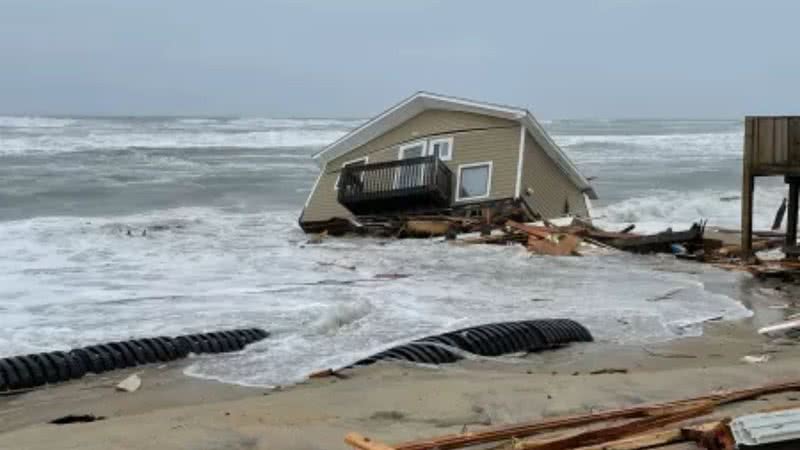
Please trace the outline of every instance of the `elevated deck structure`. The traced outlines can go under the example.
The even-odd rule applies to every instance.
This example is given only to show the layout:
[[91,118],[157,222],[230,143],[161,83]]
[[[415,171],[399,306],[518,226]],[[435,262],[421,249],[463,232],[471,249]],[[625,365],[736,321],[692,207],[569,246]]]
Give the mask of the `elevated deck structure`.
[[346,167],[342,169],[338,194],[338,201],[356,215],[367,215],[403,212],[424,211],[428,209],[446,208],[450,206],[452,198],[453,175],[446,165],[435,156],[420,157]]
[[797,244],[798,212],[798,195],[800,191],[800,116],[747,116],[745,122],[742,197],[742,251],[745,258],[752,258],[752,241],[753,227],[752,222],[754,185],[756,176],[783,176],[789,187],[786,236],[784,250],[788,257],[797,257],[800,253]]

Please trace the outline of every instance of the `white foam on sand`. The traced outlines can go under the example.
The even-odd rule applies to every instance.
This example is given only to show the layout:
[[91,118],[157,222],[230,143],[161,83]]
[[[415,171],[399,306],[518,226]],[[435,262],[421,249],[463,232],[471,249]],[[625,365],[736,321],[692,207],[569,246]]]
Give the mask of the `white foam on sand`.
[[738,319],[751,314],[738,301],[706,286],[735,283],[740,275],[685,263],[669,257],[619,256],[571,258],[532,257],[520,247],[462,246],[427,240],[330,239],[313,246],[296,226],[296,213],[258,214],[231,213],[209,208],[181,208],[138,215],[105,218],[51,217],[0,223],[0,309],[4,319],[0,334],[0,356],[57,349],[131,337],[165,335],[255,326],[270,330],[274,336],[239,353],[196,357],[186,373],[241,384],[268,385],[291,383],[318,369],[343,365],[397,343],[422,336],[486,322],[544,317],[570,317],[585,323],[599,340],[618,342],[652,342],[700,332],[699,323],[712,318]]

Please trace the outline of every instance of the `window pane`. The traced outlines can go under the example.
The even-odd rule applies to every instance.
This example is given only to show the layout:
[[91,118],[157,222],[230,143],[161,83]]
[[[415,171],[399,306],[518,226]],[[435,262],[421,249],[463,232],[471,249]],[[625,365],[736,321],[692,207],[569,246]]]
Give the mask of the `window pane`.
[[418,146],[408,147],[403,149],[402,154],[402,158],[405,159],[419,157],[423,156],[423,145],[416,145]]
[[449,146],[449,142],[443,141],[445,142],[437,142],[433,144],[433,149],[432,154],[442,159],[449,159],[450,155]]
[[489,176],[489,165],[465,168],[461,168],[461,177],[459,197],[463,198],[483,196],[489,193],[487,184]]
[[[366,160],[364,159],[357,160],[348,162],[342,164],[342,168],[346,167],[361,166],[366,165]],[[338,189],[341,185],[342,182],[341,177],[341,173],[337,178],[335,188]],[[363,181],[364,173],[361,173],[360,176],[361,181]]]

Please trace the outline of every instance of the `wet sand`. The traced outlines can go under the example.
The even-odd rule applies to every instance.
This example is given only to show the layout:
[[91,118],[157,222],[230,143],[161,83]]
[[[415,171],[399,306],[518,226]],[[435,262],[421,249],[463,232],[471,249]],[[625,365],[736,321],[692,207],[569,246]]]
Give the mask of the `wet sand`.
[[[770,339],[757,335],[756,327],[779,320],[793,311],[797,290],[794,286],[758,284],[747,303],[757,314],[740,322],[707,322],[704,335],[644,347],[594,342],[517,358],[471,360],[443,367],[425,367],[399,363],[386,363],[342,373],[348,378],[324,378],[274,390],[230,385],[187,377],[179,363],[95,376],[17,396],[0,398],[0,449],[316,449],[347,448],[342,440],[347,431],[356,431],[389,443],[550,416],[606,409],[704,394],[720,388],[742,388],[781,380],[800,379],[796,369],[800,361],[800,347],[792,341]],[[800,403],[800,393],[788,393],[721,409],[723,413],[761,409],[769,405]],[[69,414],[92,414],[105,417],[104,421],[55,426],[48,421]],[[135,371],[144,380],[141,389],[133,393],[116,392],[113,385]],[[740,360],[744,355],[769,355],[770,361],[754,365]],[[610,368],[620,373],[591,374]],[[679,445],[664,448],[693,448]]]

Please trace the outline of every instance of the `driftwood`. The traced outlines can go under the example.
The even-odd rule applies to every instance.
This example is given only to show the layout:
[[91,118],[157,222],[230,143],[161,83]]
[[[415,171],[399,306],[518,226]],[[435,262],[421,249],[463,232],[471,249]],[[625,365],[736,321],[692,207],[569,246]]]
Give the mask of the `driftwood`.
[[[657,423],[659,427],[699,415],[701,411],[711,412],[715,407],[723,405],[755,398],[760,396],[795,390],[800,390],[800,380],[783,383],[774,383],[747,389],[720,392],[683,400],[658,404],[645,405],[594,413],[552,418],[491,428],[478,432],[448,435],[432,438],[412,441],[390,446],[368,439],[359,442],[370,446],[352,444],[354,436],[361,436],[354,433],[348,434],[347,443],[364,450],[430,450],[435,448],[446,450],[531,436],[537,434],[617,419],[641,419],[639,424],[631,428],[620,429],[606,436],[613,436],[608,440],[618,440],[631,435],[630,430],[634,429],[633,434],[653,430]],[[573,442],[588,442],[584,446],[594,439],[601,439],[596,435],[583,434],[583,438]],[[543,448],[560,448],[558,447],[539,447]],[[551,440],[547,445],[554,445]],[[573,435],[567,439],[575,439]]]
[[567,437],[548,440],[534,440],[524,441],[514,445],[514,450],[567,450],[583,446],[593,445],[625,438],[638,434],[663,427],[667,425],[704,415],[711,412],[717,404],[712,400],[707,400],[696,405],[677,410],[677,411],[635,421],[620,425],[606,427],[601,429],[582,432]]
[[618,249],[639,253],[656,252],[670,252],[670,246],[673,244],[691,242],[702,240],[704,228],[702,225],[696,223],[688,230],[675,232],[671,230],[652,235],[637,236],[611,240],[606,243]]

